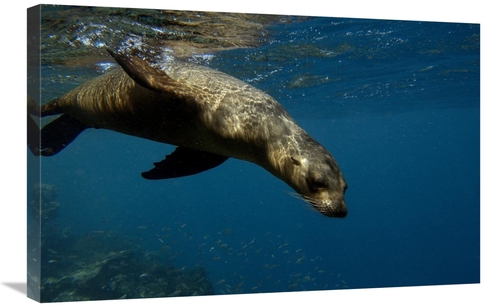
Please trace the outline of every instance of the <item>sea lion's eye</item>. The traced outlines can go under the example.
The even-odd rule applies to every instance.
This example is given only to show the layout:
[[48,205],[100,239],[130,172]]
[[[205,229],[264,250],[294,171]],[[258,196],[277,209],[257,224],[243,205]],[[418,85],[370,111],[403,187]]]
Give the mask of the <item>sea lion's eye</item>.
[[301,162],[296,158],[292,156],[290,156],[291,159],[293,164],[298,166],[301,165]]
[[318,176],[320,177],[316,177],[311,180],[310,181],[310,186],[312,190],[317,191],[323,188],[327,187],[327,183],[325,178],[322,176]]

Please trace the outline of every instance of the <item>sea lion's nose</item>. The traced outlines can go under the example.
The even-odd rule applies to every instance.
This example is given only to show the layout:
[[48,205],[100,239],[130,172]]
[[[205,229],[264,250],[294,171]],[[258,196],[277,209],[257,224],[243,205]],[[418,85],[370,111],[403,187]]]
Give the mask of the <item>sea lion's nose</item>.
[[342,218],[346,217],[348,212],[346,207],[344,205],[340,210],[336,210],[334,216],[334,217],[338,218]]
[[337,203],[334,203],[326,210],[322,212],[325,215],[329,217],[342,218],[346,217],[348,212],[347,208],[343,200]]

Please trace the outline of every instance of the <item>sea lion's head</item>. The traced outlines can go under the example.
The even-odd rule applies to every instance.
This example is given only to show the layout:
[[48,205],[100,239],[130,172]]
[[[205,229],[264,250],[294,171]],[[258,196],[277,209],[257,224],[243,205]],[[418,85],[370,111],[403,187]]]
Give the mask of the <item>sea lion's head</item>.
[[303,199],[315,208],[319,212],[326,216],[331,217],[344,218],[347,214],[347,209],[344,198],[344,194],[347,188],[347,184],[343,176],[337,163],[328,151],[318,143],[307,151],[301,151],[300,155],[290,156],[288,166],[293,168],[292,173],[289,173],[288,183],[300,196]]

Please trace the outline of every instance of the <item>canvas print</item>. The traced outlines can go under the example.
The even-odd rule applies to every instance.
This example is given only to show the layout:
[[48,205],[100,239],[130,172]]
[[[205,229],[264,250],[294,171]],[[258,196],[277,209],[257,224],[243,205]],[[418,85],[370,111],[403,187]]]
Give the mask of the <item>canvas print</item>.
[[480,254],[479,139],[480,105],[480,24],[233,13],[45,5],[28,8],[28,91],[27,96],[28,204],[28,297],[41,302],[49,302],[238,294],[480,283]]

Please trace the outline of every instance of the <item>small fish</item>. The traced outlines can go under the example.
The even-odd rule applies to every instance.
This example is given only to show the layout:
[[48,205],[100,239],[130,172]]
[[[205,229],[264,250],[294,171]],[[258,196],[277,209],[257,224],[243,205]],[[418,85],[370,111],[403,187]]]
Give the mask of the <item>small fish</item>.
[[175,296],[181,293],[181,290],[177,290],[173,292],[169,294],[167,295],[169,296]]
[[202,277],[195,282],[196,283],[200,283],[204,281],[205,280],[207,279],[204,277]]
[[303,256],[299,258],[298,258],[296,262],[295,263],[295,264],[302,263],[302,262],[306,257],[307,256]]
[[226,230],[222,230],[221,233],[224,234],[231,234],[232,233],[232,229],[224,229]]
[[295,283],[292,284],[288,286],[288,289],[291,290],[295,288],[295,287],[299,284],[295,282]]

